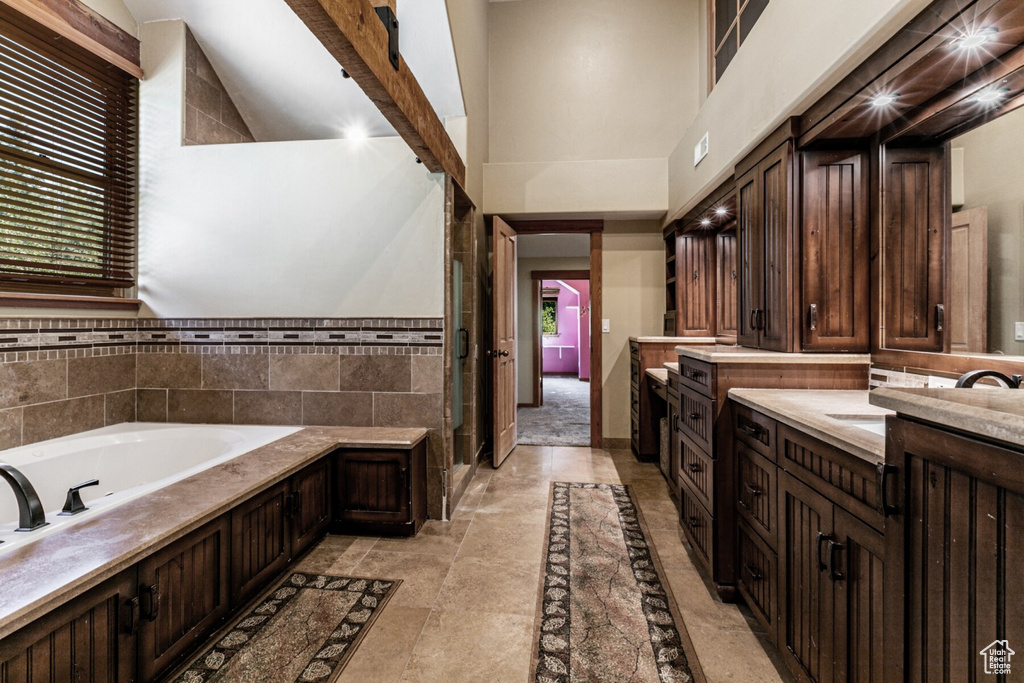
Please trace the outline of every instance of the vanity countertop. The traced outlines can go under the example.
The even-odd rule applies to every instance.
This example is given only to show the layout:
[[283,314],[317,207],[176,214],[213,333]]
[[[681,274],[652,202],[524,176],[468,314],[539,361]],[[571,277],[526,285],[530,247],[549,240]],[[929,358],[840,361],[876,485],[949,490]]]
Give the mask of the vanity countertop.
[[893,412],[869,403],[869,391],[837,390],[731,389],[728,394],[730,398],[765,415],[838,448],[875,463],[883,462],[885,454],[885,437],[857,426],[853,422],[859,419],[866,421],[880,420]]
[[628,341],[640,343],[664,343],[687,344],[715,344],[715,337],[680,337],[658,336],[630,336]]
[[904,415],[954,430],[1009,444],[1019,448],[1024,447],[1024,389],[980,388],[968,389],[944,388],[880,388],[871,392],[871,403]]
[[427,429],[308,427],[290,435],[116,507],[0,556],[0,641],[44,614],[139,562],[143,558],[230,510],[253,494],[283,480],[337,448],[410,448],[427,437]]
[[786,353],[756,349],[732,345],[682,345],[675,348],[678,355],[713,363],[753,363],[776,364],[838,364],[867,365],[871,363],[870,354],[806,353]]
[[663,364],[663,368],[669,373],[674,374],[679,374],[679,367],[678,362],[667,362]]
[[668,379],[668,370],[664,368],[648,368],[645,373],[655,382],[661,385],[667,385]]

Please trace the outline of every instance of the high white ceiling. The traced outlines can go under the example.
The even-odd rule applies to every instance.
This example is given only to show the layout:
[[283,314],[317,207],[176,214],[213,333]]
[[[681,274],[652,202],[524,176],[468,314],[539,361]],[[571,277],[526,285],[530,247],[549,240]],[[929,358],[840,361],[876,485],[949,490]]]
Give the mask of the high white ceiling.
[[[183,19],[192,31],[257,140],[270,141],[342,138],[360,134],[372,137],[393,136],[396,132],[354,81],[342,77],[340,67],[283,0],[123,0],[139,23],[169,19]],[[446,116],[465,115],[445,0],[398,0],[397,11],[400,27],[400,52],[443,123]]]

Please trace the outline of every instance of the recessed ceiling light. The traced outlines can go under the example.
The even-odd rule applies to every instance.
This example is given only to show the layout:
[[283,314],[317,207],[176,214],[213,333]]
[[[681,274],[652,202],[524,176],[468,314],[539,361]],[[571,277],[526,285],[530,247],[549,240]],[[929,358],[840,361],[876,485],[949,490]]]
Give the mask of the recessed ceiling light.
[[1005,97],[1008,92],[1006,89],[992,88],[980,93],[973,98],[975,102],[983,104],[990,104],[998,101]]
[[725,216],[727,213],[727,208],[723,206],[721,206],[717,208],[715,212],[717,216]]
[[988,28],[964,35],[953,43],[960,49],[967,50],[976,49],[988,42],[999,32],[993,28]]
[[369,137],[365,128],[358,125],[351,125],[346,129],[344,137],[349,140],[363,140]]
[[712,221],[708,218],[704,218],[700,220],[700,225],[705,228],[710,226]]
[[880,93],[874,97],[871,101],[872,106],[879,107],[883,107],[890,106],[899,100],[899,93]]

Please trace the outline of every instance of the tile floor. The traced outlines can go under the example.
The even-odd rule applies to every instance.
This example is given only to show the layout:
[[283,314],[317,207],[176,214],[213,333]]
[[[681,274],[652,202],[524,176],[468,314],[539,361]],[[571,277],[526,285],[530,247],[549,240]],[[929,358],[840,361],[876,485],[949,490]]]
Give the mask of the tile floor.
[[708,681],[785,681],[778,659],[747,609],[719,602],[710,595],[683,542],[668,487],[655,465],[638,463],[630,452],[576,447],[519,446],[497,471],[481,466],[450,522],[428,521],[417,537],[410,539],[328,537],[304,559],[298,568],[304,571],[403,579],[403,583],[339,678],[342,683],[391,681],[521,683],[530,680],[535,608],[540,577],[549,487],[551,481],[582,481],[631,484]]

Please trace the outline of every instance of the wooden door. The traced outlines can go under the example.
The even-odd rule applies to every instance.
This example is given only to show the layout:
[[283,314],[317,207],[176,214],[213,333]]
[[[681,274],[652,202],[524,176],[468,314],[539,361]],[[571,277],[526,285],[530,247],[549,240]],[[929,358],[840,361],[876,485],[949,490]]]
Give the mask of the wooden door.
[[141,561],[138,566],[139,596],[141,621],[138,632],[139,678],[143,681],[152,681],[175,664],[214,631],[227,615],[230,607],[228,583],[230,554],[227,541],[230,532],[228,515],[224,515]]
[[828,547],[834,591],[835,619],[835,681],[866,683],[881,682],[884,674],[883,575],[885,553],[883,536],[868,525],[854,517],[841,508],[834,507],[834,544]]
[[[1024,477],[1020,465],[1022,453],[905,420],[889,418],[886,464],[893,469],[895,511],[885,521],[885,681],[980,681],[1005,679],[985,674],[982,650],[996,641],[1006,640],[1018,653],[1024,640],[1024,542]],[[1012,674],[1004,680],[1020,680],[1017,657],[1012,658]]]
[[988,242],[987,207],[979,207],[952,214],[950,256],[949,308],[947,314],[951,352],[987,353],[988,273]]
[[946,316],[943,286],[946,228],[949,212],[945,180],[948,158],[943,147],[884,149],[881,176],[883,184],[881,246],[883,348],[924,351],[942,351]]
[[724,341],[735,340],[737,329],[737,248],[736,230],[734,228],[716,235],[716,318],[715,327],[716,335]]
[[737,299],[737,343],[743,346],[758,347],[760,342],[758,318],[763,300],[763,234],[760,205],[761,186],[757,166],[739,179],[737,183],[737,264],[738,268]]
[[715,302],[715,266],[714,253],[715,237],[711,234],[696,232],[677,236],[676,241],[677,317],[676,331],[678,336],[714,336]]
[[858,151],[815,151],[802,153],[802,189],[801,248],[803,269],[802,324],[804,350],[865,352],[869,351],[869,254],[868,166],[866,153]]
[[760,163],[757,170],[761,189],[761,217],[762,234],[761,251],[754,256],[762,260],[761,274],[763,278],[761,312],[758,317],[759,347],[777,351],[791,351],[790,342],[792,338],[793,321],[791,315],[791,303],[794,279],[791,270],[793,244],[791,218],[791,159],[790,144],[786,143]]
[[84,683],[125,683],[135,680],[138,613],[136,571],[132,568],[107,581],[0,641],[0,683],[33,683],[37,681],[80,681]]
[[324,534],[331,520],[329,488],[330,457],[325,457],[305,468],[291,478],[288,505],[290,524],[290,558],[296,558]]
[[493,217],[494,278],[493,375],[493,396],[494,442],[493,465],[498,468],[517,443],[516,411],[517,407],[517,364],[516,359],[517,327],[517,276],[517,242],[515,230],[499,218]]
[[832,503],[786,473],[780,472],[778,477],[779,499],[778,513],[779,517],[779,648],[790,669],[799,679],[817,681],[833,681],[834,669],[833,623],[835,619],[833,599],[833,582],[828,572],[829,543],[834,543]]
[[232,550],[231,570],[233,603],[237,605],[251,597],[283,571],[290,559],[289,529],[286,515],[291,499],[287,482],[282,482],[242,503],[231,512]]

